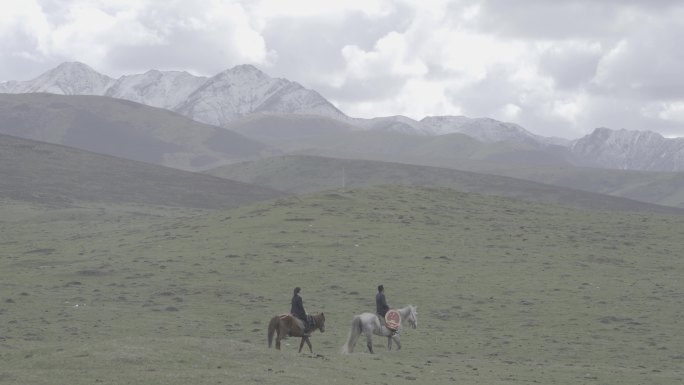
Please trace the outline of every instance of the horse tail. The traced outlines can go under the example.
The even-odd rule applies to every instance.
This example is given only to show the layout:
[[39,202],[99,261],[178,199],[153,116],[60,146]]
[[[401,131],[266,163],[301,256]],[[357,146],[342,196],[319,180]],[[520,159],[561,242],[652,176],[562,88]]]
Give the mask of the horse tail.
[[342,348],[342,353],[347,354],[352,353],[355,345],[358,338],[362,332],[362,321],[360,316],[356,315],[353,319],[346,343],[344,345]]
[[268,343],[268,347],[271,348],[272,346],[273,334],[274,336],[275,331],[278,326],[279,322],[279,318],[278,316],[274,316],[270,321],[268,328],[268,337],[267,339]]

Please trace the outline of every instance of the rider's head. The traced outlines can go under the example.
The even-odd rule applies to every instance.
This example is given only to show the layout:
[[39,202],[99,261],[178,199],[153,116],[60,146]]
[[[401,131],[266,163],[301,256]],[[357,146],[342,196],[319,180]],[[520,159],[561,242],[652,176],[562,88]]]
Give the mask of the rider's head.
[[301,288],[299,287],[295,287],[294,289],[294,293],[295,295],[299,293],[301,290]]
[[384,291],[384,287],[381,283],[381,285],[379,285],[377,289],[378,289],[378,292],[382,292]]

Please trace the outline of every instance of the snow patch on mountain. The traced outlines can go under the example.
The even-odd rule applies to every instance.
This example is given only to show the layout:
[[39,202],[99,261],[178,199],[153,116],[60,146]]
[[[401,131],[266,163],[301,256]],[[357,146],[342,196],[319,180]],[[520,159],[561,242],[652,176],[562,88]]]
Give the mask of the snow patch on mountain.
[[419,134],[424,135],[428,134],[423,129],[418,121],[401,115],[396,116],[380,117],[367,119],[357,118],[349,118],[346,123],[368,130],[372,130],[394,132],[409,134]]
[[587,166],[629,170],[656,171],[684,171],[684,139],[680,138],[668,139],[654,132],[648,131],[613,130],[606,128],[597,128],[590,134],[573,142],[570,147],[572,152],[582,164]]
[[100,74],[90,67],[82,63],[76,62],[66,62],[30,81],[11,81],[0,84],[0,92],[5,93],[37,93],[41,92],[65,95],[103,95],[106,90],[113,84],[115,80],[105,75]]
[[535,143],[543,143],[543,138],[533,134],[516,124],[503,122],[489,118],[470,118],[462,116],[435,116],[423,118],[420,122],[424,129],[435,135],[440,135],[450,133],[459,133],[467,135],[484,142],[492,142],[509,141]]
[[207,81],[207,77],[200,77],[192,75],[184,71],[167,71],[151,70],[143,74],[127,75],[120,78],[106,91],[105,96],[128,100],[147,105],[167,109],[173,109],[187,99],[189,95]]

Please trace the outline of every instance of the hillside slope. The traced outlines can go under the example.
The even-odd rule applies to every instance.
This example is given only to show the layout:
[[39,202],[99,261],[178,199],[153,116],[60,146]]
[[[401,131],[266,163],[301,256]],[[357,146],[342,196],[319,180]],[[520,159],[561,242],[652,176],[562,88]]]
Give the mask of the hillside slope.
[[684,208],[684,173],[678,172],[661,172],[626,170],[604,169],[580,167],[556,166],[552,165],[544,166],[524,167],[501,164],[469,162],[460,164],[461,168],[472,171],[489,174],[506,176],[533,181],[541,183],[622,197],[655,204]]
[[502,176],[484,174],[445,168],[375,161],[330,158],[304,155],[290,155],[281,157],[264,159],[259,161],[239,163],[208,170],[208,174],[255,184],[296,194],[307,193],[342,188],[353,188],[383,185],[439,186],[451,188],[463,192],[474,192],[482,194],[513,198],[533,202],[541,202],[580,208],[626,211],[642,211],[668,213],[684,212],[682,209],[646,203],[635,200],[550,185]]
[[267,154],[277,154],[277,151],[263,144],[221,128],[196,122],[172,112],[119,99],[99,96],[69,96],[49,94],[0,94],[0,133],[74,147],[99,153],[187,170],[196,170],[214,167],[239,160],[254,159]]
[[261,114],[251,116],[232,124],[229,128],[248,137],[278,148],[283,152],[338,158],[370,160],[430,166],[504,176],[568,188],[632,199],[654,204],[684,208],[684,174],[642,171],[606,169],[574,166],[573,156],[564,146],[552,145],[539,146],[527,143],[513,142],[484,143],[462,134],[449,134],[437,136],[419,136],[390,131],[366,131],[322,117],[294,115]]
[[185,171],[93,153],[73,148],[4,135],[0,135],[0,196],[14,200],[62,205],[77,205],[83,202],[118,203],[130,203],[202,208],[217,208],[232,207],[286,195],[271,189]]

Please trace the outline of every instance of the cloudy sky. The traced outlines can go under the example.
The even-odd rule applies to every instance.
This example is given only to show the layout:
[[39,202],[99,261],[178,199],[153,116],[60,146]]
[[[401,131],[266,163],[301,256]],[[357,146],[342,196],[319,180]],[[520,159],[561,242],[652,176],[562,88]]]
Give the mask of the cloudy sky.
[[182,70],[207,77],[239,64],[252,63],[273,77],[284,77],[316,90],[351,117],[403,115],[418,119],[432,115],[458,115],[493,118],[517,123],[539,135],[577,138],[600,127],[656,131],[667,136],[684,136],[684,2],[677,0],[336,0],[164,0],[1,0],[0,13],[0,81],[31,79],[65,61],[80,61],[112,77],[155,69]]

